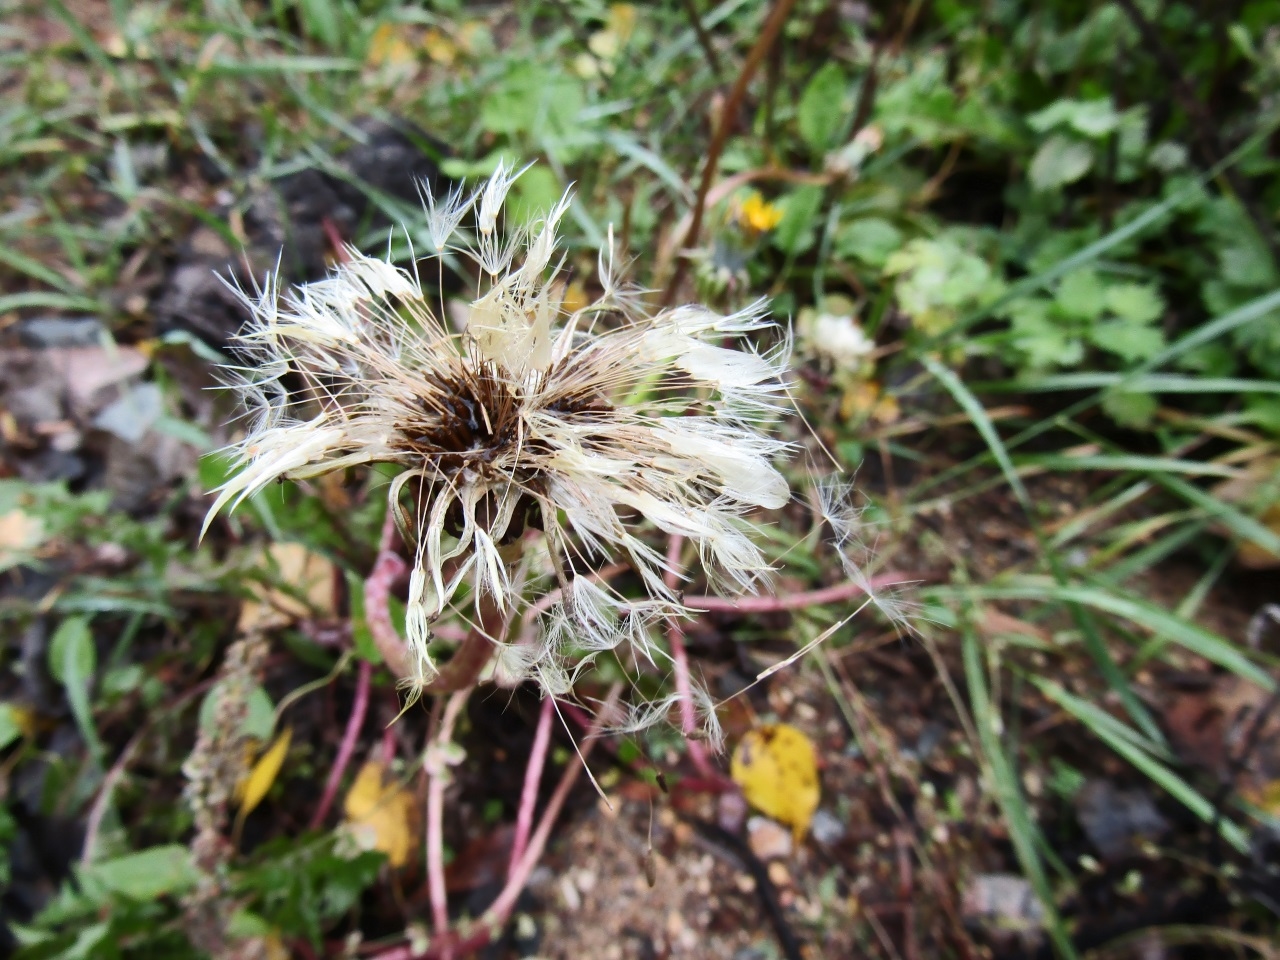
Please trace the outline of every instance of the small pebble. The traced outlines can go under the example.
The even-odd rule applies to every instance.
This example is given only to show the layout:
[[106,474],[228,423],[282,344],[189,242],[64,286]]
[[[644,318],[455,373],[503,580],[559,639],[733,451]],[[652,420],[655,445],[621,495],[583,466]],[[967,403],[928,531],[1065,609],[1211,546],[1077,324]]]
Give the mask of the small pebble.
[[741,830],[746,819],[748,811],[748,807],[743,793],[738,790],[731,790],[720,793],[717,803],[717,824],[725,831],[737,835]]
[[679,911],[673,909],[669,911],[666,920],[665,928],[668,935],[672,940],[678,940],[687,927]]
[[828,847],[834,845],[844,838],[846,831],[845,824],[835,815],[826,809],[819,809],[815,813],[811,822],[810,830],[816,843],[823,847]]
[[571,912],[576,912],[582,907],[582,900],[577,888],[567,876],[561,878],[559,885],[560,892],[566,909]]
[[789,887],[791,884],[791,877],[785,865],[780,862],[775,861],[768,865],[768,876],[775,886],[780,888]]
[[754,816],[747,821],[748,845],[755,856],[764,861],[782,859],[790,856],[793,848],[793,838],[790,830],[763,816]]

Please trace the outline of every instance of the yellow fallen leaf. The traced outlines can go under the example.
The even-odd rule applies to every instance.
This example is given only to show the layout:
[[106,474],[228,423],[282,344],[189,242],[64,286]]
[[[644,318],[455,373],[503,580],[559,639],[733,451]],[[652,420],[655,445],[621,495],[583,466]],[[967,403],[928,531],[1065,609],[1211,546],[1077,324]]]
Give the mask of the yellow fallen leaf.
[[845,420],[862,420],[872,415],[881,399],[880,385],[874,381],[863,380],[856,383],[842,395],[840,407],[840,417]]
[[1273,817],[1280,815],[1280,778],[1268,782],[1257,788],[1245,790],[1244,795],[1246,800]]
[[[1280,534],[1280,503],[1276,499],[1277,488],[1280,483],[1280,457],[1260,456],[1249,463],[1242,474],[1215,485],[1211,491],[1216,498],[1256,516],[1260,523],[1274,533]],[[1263,570],[1280,568],[1280,556],[1250,540],[1239,542],[1236,557],[1237,562],[1246,569]]]
[[[1263,570],[1280,568],[1280,556],[1250,541],[1244,541],[1239,544],[1237,558],[1241,566],[1251,570]],[[1270,507],[1258,517],[1259,522],[1273,533],[1280,535],[1280,502]]]
[[739,784],[748,803],[767,816],[792,828],[797,842],[803,839],[821,798],[816,755],[813,744],[802,731],[788,724],[764,725],[747,733],[735,749],[731,763],[731,778]]
[[877,402],[872,411],[872,418],[882,425],[888,425],[897,421],[900,416],[900,409],[898,401],[895,397],[885,394]]
[[564,287],[562,302],[560,308],[563,314],[572,314],[588,306],[589,302],[583,283],[576,280]]
[[382,23],[374,32],[370,40],[367,61],[372,67],[402,67],[413,63],[415,59],[414,51],[404,37],[404,28],[397,24]]
[[34,708],[26,704],[18,703],[9,703],[7,706],[12,720],[23,736],[29,739],[36,735],[40,727],[40,720]]
[[344,801],[344,811],[353,834],[362,848],[386,853],[390,866],[398,868],[405,865],[417,844],[417,818],[415,797],[393,777],[389,777],[383,765],[376,761],[368,761],[359,771]]
[[287,728],[275,738],[270,747],[259,758],[248,775],[237,787],[237,798],[240,804],[239,817],[245,817],[262,802],[278,775],[288,751],[291,740],[291,728]]
[[423,38],[423,46],[429,58],[434,62],[444,66],[450,66],[458,59],[459,49],[458,44],[449,36],[440,30],[433,27],[426,31]]

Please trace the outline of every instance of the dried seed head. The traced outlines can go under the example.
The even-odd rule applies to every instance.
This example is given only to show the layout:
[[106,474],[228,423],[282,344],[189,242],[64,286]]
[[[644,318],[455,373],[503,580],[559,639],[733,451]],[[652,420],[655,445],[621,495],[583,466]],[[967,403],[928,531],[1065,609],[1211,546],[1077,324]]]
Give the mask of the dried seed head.
[[[568,660],[632,642],[651,658],[645,627],[656,618],[684,613],[676,592],[666,585],[667,561],[644,535],[649,524],[695,543],[711,583],[726,591],[750,590],[769,569],[746,516],[757,508],[778,508],[789,499],[789,486],[771,462],[788,446],[767,432],[786,396],[784,379],[790,344],[758,303],[728,316],[691,304],[649,316],[614,273],[612,241],[600,253],[602,296],[572,313],[562,310],[555,228],[570,203],[567,195],[545,218],[513,233],[502,229],[500,211],[517,173],[502,167],[469,198],[457,190],[437,200],[427,192],[428,229],[437,257],[456,254],[477,264],[482,282],[462,332],[453,331],[423,290],[417,274],[354,251],[328,278],[282,294],[274,280],[248,302],[254,318],[238,342],[248,362],[231,373],[254,416],[247,436],[232,448],[236,470],[219,491],[209,517],[282,478],[307,478],[360,463],[385,462],[404,467],[389,489],[394,510],[406,494],[413,501],[405,532],[415,551],[407,620],[412,661],[425,678],[433,671],[426,649],[429,628],[464,583],[505,610],[520,605],[523,584],[512,576],[515,547],[532,530],[540,530],[566,596],[543,617],[544,639],[538,657],[506,656],[503,672],[523,671],[557,692],[573,682]],[[639,604],[588,580],[588,558],[625,557],[641,577],[650,599]],[[475,213],[475,232],[459,231],[470,212]],[[763,337],[771,346],[758,350],[749,342]],[[741,349],[723,343],[741,337]]]

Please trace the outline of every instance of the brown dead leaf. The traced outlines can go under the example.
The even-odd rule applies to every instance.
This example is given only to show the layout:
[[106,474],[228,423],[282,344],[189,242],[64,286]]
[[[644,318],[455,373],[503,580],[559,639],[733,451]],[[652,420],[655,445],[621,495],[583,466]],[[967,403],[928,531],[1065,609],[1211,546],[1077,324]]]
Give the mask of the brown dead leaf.
[[988,608],[984,611],[981,621],[978,625],[980,634],[988,638],[1003,635],[1025,636],[1045,644],[1050,643],[1050,637],[1046,631],[1038,626],[992,608]]
[[1172,741],[1184,757],[1223,778],[1231,775],[1236,766],[1235,787],[1248,797],[1258,795],[1274,780],[1280,779],[1280,706],[1272,702],[1272,695],[1257,685],[1234,675],[1215,676],[1204,690],[1181,692],[1165,711],[1164,718]]
[[238,624],[238,630],[266,629],[309,616],[333,615],[333,566],[328,559],[297,543],[277,543],[271,545],[267,552],[270,563],[278,573],[276,580],[282,587],[270,588],[257,583],[253,587],[254,598],[244,601]]
[[97,392],[106,387],[124,382],[146,370],[149,360],[145,353],[130,347],[117,346],[109,348],[97,347],[77,347],[53,348],[41,351],[42,358],[50,362],[64,380],[68,394],[76,406],[90,408]]
[[0,571],[21,561],[29,551],[38,546],[44,538],[44,524],[39,518],[33,517],[18,509],[14,509],[0,516]]

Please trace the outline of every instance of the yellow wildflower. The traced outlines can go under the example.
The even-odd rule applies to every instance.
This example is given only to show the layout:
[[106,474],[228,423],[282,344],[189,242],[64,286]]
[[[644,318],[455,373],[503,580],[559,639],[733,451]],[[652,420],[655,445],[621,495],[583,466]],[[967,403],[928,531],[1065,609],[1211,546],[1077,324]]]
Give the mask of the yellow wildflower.
[[750,234],[760,234],[774,229],[782,220],[783,212],[778,206],[767,201],[757,192],[753,191],[740,203],[738,211],[738,223]]

